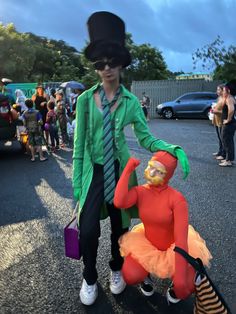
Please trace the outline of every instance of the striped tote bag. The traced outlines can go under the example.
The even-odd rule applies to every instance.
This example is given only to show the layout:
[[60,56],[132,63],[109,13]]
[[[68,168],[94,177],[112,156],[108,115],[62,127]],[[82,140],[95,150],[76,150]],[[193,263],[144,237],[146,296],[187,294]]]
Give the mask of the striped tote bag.
[[185,251],[179,247],[175,247],[174,250],[183,256],[188,262],[196,271],[196,277],[195,281],[196,289],[195,293],[196,295],[194,307],[194,314],[232,314],[222,295],[220,293],[215,285],[212,281],[207,273],[205,268],[200,258],[196,258],[196,259],[191,256]]

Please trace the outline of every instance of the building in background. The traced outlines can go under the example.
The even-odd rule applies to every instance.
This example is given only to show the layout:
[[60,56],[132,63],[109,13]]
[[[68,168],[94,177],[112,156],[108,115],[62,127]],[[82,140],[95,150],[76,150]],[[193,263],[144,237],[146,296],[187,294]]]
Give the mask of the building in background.
[[193,79],[203,79],[207,81],[212,81],[213,79],[212,74],[208,73],[200,72],[191,72],[182,74],[176,76],[176,80],[180,80]]

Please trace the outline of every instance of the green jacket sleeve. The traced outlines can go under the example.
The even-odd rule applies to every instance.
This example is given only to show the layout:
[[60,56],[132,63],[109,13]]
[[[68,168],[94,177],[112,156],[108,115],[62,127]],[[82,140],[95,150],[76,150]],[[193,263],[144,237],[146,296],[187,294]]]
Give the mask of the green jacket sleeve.
[[146,122],[146,120],[141,107],[138,102],[139,101],[135,101],[135,108],[134,112],[135,112],[133,124],[133,128],[140,145],[146,149],[152,152],[157,152],[155,151],[163,150],[168,152],[175,156],[175,149],[180,146],[169,144],[166,142],[162,140],[155,138],[151,133]]
[[76,109],[76,123],[74,135],[74,139],[73,160],[72,181],[72,185],[74,190],[74,196],[77,201],[79,200],[81,194],[82,184],[83,162],[84,156],[84,152],[86,136],[86,125],[87,121],[86,120],[87,118],[85,114],[85,108],[89,105],[87,99],[87,93],[85,92],[79,97],[78,97]]
[[182,169],[184,173],[184,178],[186,178],[189,172],[189,166],[188,159],[185,153],[181,147],[177,145],[169,144],[166,142],[162,140],[156,138],[151,134],[147,125],[146,120],[141,107],[138,101],[134,99],[135,111],[133,123],[133,126],[135,134],[138,140],[140,145],[146,149],[152,152],[161,151],[159,150],[167,151],[178,159],[181,165]]

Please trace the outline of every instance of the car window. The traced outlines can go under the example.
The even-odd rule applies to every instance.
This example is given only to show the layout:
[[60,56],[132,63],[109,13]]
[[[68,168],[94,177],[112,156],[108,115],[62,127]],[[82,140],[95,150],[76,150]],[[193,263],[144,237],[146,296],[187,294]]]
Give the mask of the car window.
[[216,95],[212,94],[208,94],[210,95],[206,95],[205,98],[205,99],[214,100],[217,98],[217,95],[215,94]]
[[215,100],[217,97],[217,95],[213,94],[204,94],[198,93],[200,94],[189,94],[185,95],[180,98],[179,97],[179,101],[185,101],[192,100],[190,101],[198,100],[202,100],[200,99],[207,100]]
[[194,94],[188,94],[186,95],[185,95],[180,98],[179,97],[179,101],[183,101],[192,100],[194,99]]

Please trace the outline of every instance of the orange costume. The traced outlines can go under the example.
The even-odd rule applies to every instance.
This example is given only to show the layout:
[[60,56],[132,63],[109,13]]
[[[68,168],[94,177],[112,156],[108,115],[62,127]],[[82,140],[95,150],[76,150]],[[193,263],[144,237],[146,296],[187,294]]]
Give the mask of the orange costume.
[[134,158],[130,158],[120,178],[115,191],[114,203],[117,208],[128,208],[136,204],[139,210],[139,216],[142,222],[120,238],[120,249],[121,253],[125,258],[122,270],[123,276],[125,280],[128,284],[136,284],[142,282],[150,272],[160,278],[172,278],[175,295],[180,299],[184,299],[190,295],[194,290],[194,280],[195,272],[192,267],[188,265],[185,259],[179,254],[172,251],[175,246],[180,247],[194,257],[200,257],[205,265],[209,265],[209,261],[212,257],[203,240],[193,227],[188,224],[188,207],[187,202],[182,194],[168,185],[168,181],[172,177],[177,165],[177,159],[168,153],[161,151],[154,154],[149,162],[144,174],[148,184],[134,187],[128,191],[128,182],[131,174],[139,164],[138,160]]

